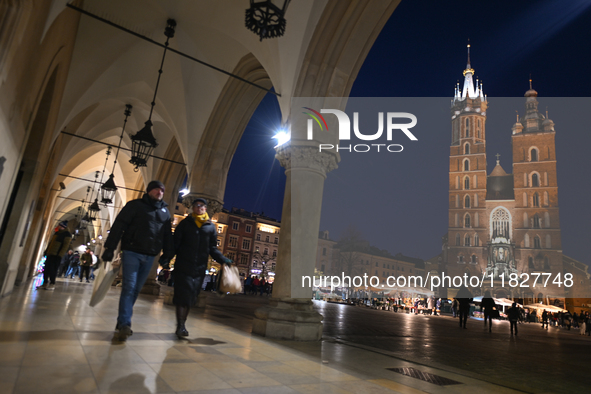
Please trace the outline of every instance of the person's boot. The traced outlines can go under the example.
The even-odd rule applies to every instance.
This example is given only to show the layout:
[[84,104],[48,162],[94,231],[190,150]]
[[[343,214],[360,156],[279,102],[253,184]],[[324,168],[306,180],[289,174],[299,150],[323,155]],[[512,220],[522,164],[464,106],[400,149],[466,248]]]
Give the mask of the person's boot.
[[41,285],[36,287],[37,290],[46,290],[48,288],[49,284],[49,282],[45,282]]
[[55,290],[55,284],[51,284],[51,282],[46,288],[46,290]]
[[186,337],[190,334],[188,332],[186,329],[185,324],[188,312],[188,307],[184,306],[177,306],[176,308],[177,326],[175,333],[179,338]]
[[117,339],[122,342],[125,342],[129,336],[131,336],[133,333],[130,326],[123,326],[119,328],[119,333],[118,331]]

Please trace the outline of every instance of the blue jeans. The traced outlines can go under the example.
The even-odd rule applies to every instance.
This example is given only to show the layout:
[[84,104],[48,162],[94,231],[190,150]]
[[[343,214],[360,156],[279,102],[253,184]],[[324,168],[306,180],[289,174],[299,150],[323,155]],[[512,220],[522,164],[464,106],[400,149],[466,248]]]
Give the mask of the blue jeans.
[[136,301],[140,291],[144,284],[150,272],[156,257],[152,256],[124,250],[122,256],[122,287],[119,305],[119,312],[117,320],[118,327],[131,326],[131,319],[133,311],[133,307]]

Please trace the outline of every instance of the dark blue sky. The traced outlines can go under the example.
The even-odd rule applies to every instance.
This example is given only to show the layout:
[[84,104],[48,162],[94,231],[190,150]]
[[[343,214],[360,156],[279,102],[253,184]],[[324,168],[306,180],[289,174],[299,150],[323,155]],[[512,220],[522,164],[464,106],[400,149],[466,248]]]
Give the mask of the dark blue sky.
[[[452,97],[455,83],[463,80],[462,72],[466,65],[466,43],[470,38],[472,67],[483,83],[490,105],[487,124],[487,148],[489,173],[494,167],[494,154],[501,153],[501,163],[507,172],[511,171],[511,127],[516,109],[523,115],[523,103],[509,111],[501,97],[523,97],[531,73],[534,88],[538,91],[541,111],[548,107],[550,118],[556,122],[556,135],[560,214],[564,254],[589,264],[585,245],[591,237],[591,211],[585,201],[591,193],[591,186],[580,177],[589,170],[586,148],[591,143],[586,122],[567,122],[560,108],[585,107],[581,99],[568,103],[574,98],[591,96],[591,74],[587,71],[591,61],[590,48],[591,1],[471,1],[402,1],[378,37],[358,75],[350,97]],[[392,193],[404,192],[408,198],[403,208],[383,195],[369,197],[379,192],[368,189],[366,201],[360,201],[358,211],[365,219],[355,223],[374,245],[387,250],[427,259],[440,252],[440,238],[447,232],[447,176],[450,124],[447,120],[438,131],[444,135],[422,136],[412,150],[394,159],[378,172],[404,173]],[[271,138],[281,118],[275,96],[267,95],[249,122],[231,165],[225,197],[226,208],[239,207],[280,219],[285,181],[283,170],[274,158],[274,142]],[[329,230],[332,238],[337,239],[346,223],[336,216],[324,206],[335,202],[326,200],[338,191],[338,184],[346,177],[347,157],[344,152],[340,166],[327,178],[321,228]],[[427,165],[437,169],[426,179],[416,179],[420,171],[411,154],[429,158]],[[551,100],[544,101],[544,97],[565,97],[561,101]],[[384,224],[375,218],[385,218]]]

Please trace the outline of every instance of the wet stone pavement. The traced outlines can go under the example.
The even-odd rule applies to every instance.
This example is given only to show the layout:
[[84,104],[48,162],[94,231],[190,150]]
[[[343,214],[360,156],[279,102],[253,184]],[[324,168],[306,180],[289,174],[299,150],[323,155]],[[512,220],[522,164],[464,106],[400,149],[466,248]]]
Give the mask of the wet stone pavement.
[[[332,347],[358,348],[371,351],[398,360],[403,360],[477,379],[525,392],[588,392],[591,387],[591,337],[580,336],[578,330],[568,330],[556,327],[542,329],[540,324],[519,324],[519,336],[511,336],[508,321],[493,321],[492,334],[485,328],[482,319],[469,318],[467,329],[460,328],[458,320],[448,316],[423,316],[315,301],[315,309],[323,315],[323,345],[321,350],[309,348],[311,353],[326,352],[336,361],[349,366],[353,363]],[[237,328],[249,330],[245,319],[252,319],[254,309],[267,301],[266,296],[237,296],[222,298],[209,298],[206,316],[214,310],[229,312],[238,318],[232,320],[242,321]],[[231,318],[223,322],[232,325]],[[383,365],[384,370],[393,366]],[[292,346],[301,349],[307,346]],[[324,358],[328,355],[318,354]]]

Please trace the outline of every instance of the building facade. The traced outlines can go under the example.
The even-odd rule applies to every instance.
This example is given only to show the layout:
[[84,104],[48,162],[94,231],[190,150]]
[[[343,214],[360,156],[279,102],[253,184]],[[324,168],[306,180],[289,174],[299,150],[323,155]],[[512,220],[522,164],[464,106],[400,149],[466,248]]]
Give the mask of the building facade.
[[[474,289],[477,294],[490,289],[496,298],[508,297],[523,298],[523,302],[562,298],[568,295],[568,289],[558,283],[533,283],[536,274],[550,273],[551,281],[558,277],[562,282],[567,272],[577,276],[574,281],[582,285],[589,275],[565,270],[565,257],[562,252],[558,197],[554,123],[538,111],[538,93],[531,87],[525,94],[525,113],[518,118],[512,129],[512,173],[507,173],[501,165],[498,154],[495,168],[488,174],[486,155],[486,126],[488,101],[477,81],[473,81],[474,71],[471,66],[468,51],[468,63],[464,73],[464,85],[456,87],[451,109],[451,141],[449,163],[449,218],[448,233],[444,238],[442,256],[429,260],[428,269],[432,275],[443,272],[447,275],[467,275],[487,278],[480,289]],[[520,285],[511,287],[508,283],[511,275],[518,276]],[[447,297],[455,296],[456,289],[448,288]]]

